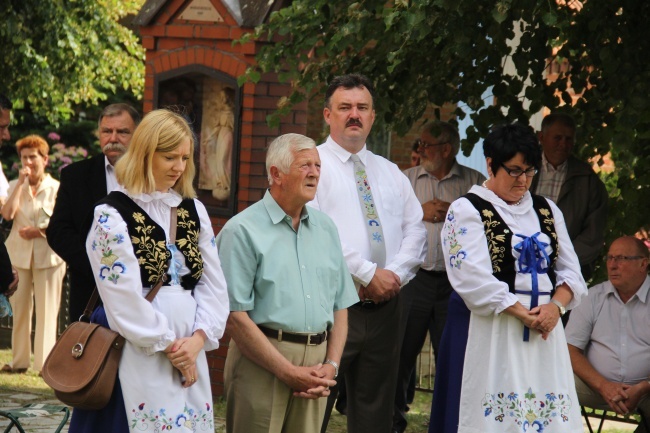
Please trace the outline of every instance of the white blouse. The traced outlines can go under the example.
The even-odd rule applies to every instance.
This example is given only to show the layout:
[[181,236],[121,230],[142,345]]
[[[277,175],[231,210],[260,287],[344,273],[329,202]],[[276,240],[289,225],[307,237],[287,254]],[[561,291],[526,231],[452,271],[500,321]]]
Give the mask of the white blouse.
[[[149,355],[163,350],[176,339],[187,336],[175,335],[168,323],[167,317],[157,310],[143,296],[151,288],[142,286],[139,266],[125,222],[119,213],[111,206],[103,204],[95,208],[93,224],[86,240],[86,247],[101,298],[104,304],[109,326]],[[193,292],[197,305],[193,332],[199,329],[203,330],[207,337],[204,348],[207,352],[219,347],[219,340],[223,335],[229,312],[229,304],[226,283],[221,267],[210,219],[203,204],[194,199],[200,222],[199,247],[203,262],[203,273]],[[117,191],[124,192],[158,224],[163,228],[169,242],[170,207],[178,206],[183,199],[173,189],[166,193],[157,192],[132,196],[121,186]],[[107,276],[102,261],[108,254],[112,254],[114,272]],[[190,272],[184,264],[179,271],[180,277]]]
[[[499,280],[493,276],[492,263],[483,222],[477,209],[465,198],[460,198],[451,204],[442,231],[443,247],[449,279],[453,287],[473,313],[485,316],[500,313],[522,299],[510,292],[507,283]],[[575,308],[587,293],[586,284],[581,274],[579,262],[568,234],[562,213],[554,203],[549,201],[555,223],[555,230],[558,236],[558,253],[555,265],[556,287],[566,282],[574,296],[567,309]],[[516,234],[530,236],[541,231],[538,217],[534,209],[531,195],[527,192],[518,205],[508,205],[491,191],[481,186],[473,186],[470,191],[492,204],[512,232],[512,247],[504,254],[512,254],[517,260],[518,254],[514,247],[523,240]],[[514,286],[519,290],[531,290],[531,274],[517,272]],[[539,291],[548,291],[552,289],[549,277],[545,274],[538,274]],[[542,233],[539,238],[549,244],[549,239]]]

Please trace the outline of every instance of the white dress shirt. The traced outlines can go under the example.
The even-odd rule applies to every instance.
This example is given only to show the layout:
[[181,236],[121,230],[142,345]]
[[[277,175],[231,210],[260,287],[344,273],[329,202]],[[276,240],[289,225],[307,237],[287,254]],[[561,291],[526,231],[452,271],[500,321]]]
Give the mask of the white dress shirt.
[[[371,152],[364,147],[357,153],[365,166],[375,204],[382,226],[386,249],[386,269],[392,271],[399,277],[402,286],[412,279],[424,259],[426,252],[426,231],[422,222],[423,213],[419,202],[409,181],[395,164]],[[315,199],[307,204],[324,212],[333,219],[338,229],[345,259],[356,285],[368,285],[374,275],[377,265],[369,260],[371,252],[366,226],[367,222],[362,211],[357,191],[351,154],[329,136],[325,143],[317,147],[321,161],[321,175]]]
[[2,198],[7,199],[8,195],[9,184],[7,179],[5,175],[4,174],[1,164],[0,165],[0,198]]
[[107,190],[107,194],[118,188],[118,183],[116,179],[115,170],[114,166],[110,164],[110,163],[107,157],[105,157],[105,170]]

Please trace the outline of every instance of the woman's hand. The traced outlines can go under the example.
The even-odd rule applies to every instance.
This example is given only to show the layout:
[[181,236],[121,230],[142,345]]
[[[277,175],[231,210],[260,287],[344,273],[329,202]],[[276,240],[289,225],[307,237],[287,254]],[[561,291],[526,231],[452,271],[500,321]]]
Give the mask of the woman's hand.
[[20,185],[24,184],[31,174],[31,169],[28,167],[22,167],[19,171],[18,185]]
[[19,229],[18,232],[19,236],[24,239],[28,240],[36,238],[42,237],[42,233],[41,232],[37,227],[30,226],[26,226],[24,227]]
[[548,336],[553,330],[561,317],[559,309],[556,304],[550,303],[540,305],[530,310],[530,313],[536,315],[535,320],[531,323],[530,328],[536,329],[540,331],[544,340],[546,340]]
[[171,344],[165,351],[172,365],[181,371],[185,368],[194,366],[199,353],[203,349],[206,336],[202,330],[198,330],[190,337],[186,337],[178,339]]

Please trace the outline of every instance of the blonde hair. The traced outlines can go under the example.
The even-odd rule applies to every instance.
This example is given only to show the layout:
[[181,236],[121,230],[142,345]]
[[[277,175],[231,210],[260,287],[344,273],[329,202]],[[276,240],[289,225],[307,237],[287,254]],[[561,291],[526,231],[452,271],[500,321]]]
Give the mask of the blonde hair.
[[190,156],[185,169],[173,188],[177,192],[184,198],[196,198],[196,193],[193,186],[195,167],[193,159],[194,153],[194,136],[188,124],[182,116],[165,109],[153,110],[145,116],[135,131],[126,154],[116,163],[115,170],[117,181],[133,194],[150,193],[155,191],[155,182],[152,170],[152,160],[155,152],[170,152],[178,148],[185,139],[190,139]]

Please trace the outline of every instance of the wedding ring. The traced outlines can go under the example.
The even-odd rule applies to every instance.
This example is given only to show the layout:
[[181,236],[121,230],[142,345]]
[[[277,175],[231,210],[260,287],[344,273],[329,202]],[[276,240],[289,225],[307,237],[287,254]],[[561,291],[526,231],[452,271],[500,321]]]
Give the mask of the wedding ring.
[[180,364],[181,368],[185,368],[184,367],[185,364],[183,360]]
[[190,379],[191,382],[194,382],[195,380],[194,376],[193,378],[192,376]]

